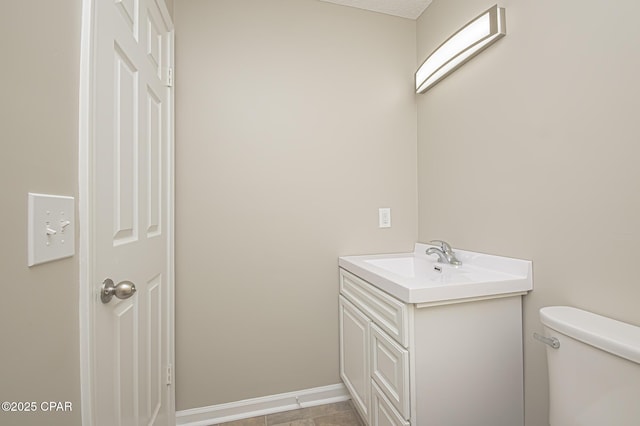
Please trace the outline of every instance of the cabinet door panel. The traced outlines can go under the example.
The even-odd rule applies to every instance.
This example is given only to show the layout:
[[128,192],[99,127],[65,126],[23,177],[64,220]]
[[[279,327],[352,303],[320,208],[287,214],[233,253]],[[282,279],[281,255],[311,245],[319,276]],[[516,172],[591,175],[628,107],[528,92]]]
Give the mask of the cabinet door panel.
[[371,375],[382,391],[395,407],[403,416],[406,420],[410,417],[409,394],[409,354],[407,350],[402,347],[388,336],[379,328],[375,324],[371,324]]
[[380,389],[375,383],[372,383],[372,396],[371,419],[371,426],[409,426],[409,422],[405,421],[400,414],[396,411]]
[[360,412],[363,418],[368,421],[370,413],[370,392],[371,380],[369,372],[369,353],[370,337],[369,326],[370,320],[358,309],[344,298],[340,296],[339,304],[340,308],[340,375],[351,395],[355,406]]

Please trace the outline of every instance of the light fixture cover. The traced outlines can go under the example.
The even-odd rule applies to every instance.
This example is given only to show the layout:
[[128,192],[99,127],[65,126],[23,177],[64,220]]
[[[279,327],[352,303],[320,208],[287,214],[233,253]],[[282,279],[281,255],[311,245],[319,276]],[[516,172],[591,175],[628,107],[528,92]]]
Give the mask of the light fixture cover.
[[471,58],[506,34],[505,9],[495,5],[468,23],[445,41],[430,55],[418,69],[415,75],[416,93],[423,93],[455,70]]

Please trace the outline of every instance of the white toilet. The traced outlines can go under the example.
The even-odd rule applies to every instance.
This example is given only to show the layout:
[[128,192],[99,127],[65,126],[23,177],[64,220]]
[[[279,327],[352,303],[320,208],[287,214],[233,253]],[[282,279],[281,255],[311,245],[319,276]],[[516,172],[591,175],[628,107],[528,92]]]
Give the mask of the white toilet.
[[[640,426],[640,327],[635,326],[571,307],[561,306],[541,308],[540,315],[546,337],[536,337],[548,344],[547,351],[550,399],[550,410],[549,421],[551,426]],[[553,348],[558,342],[559,348]]]

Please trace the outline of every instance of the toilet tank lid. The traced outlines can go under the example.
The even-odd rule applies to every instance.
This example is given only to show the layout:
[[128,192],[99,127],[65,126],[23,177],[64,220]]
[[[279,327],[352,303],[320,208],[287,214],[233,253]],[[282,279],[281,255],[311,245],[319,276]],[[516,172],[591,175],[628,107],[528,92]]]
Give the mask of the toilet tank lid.
[[640,364],[640,327],[572,307],[562,306],[552,306],[540,309],[541,322],[548,327],[556,331],[595,347]]

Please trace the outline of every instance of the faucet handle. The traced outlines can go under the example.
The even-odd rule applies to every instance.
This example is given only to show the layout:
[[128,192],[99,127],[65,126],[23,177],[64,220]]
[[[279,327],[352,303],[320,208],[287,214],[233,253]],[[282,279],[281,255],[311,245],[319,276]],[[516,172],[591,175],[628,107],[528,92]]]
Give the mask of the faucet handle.
[[442,240],[431,240],[430,243],[439,243],[441,248],[444,253],[453,254],[453,251],[450,245],[446,242]]

